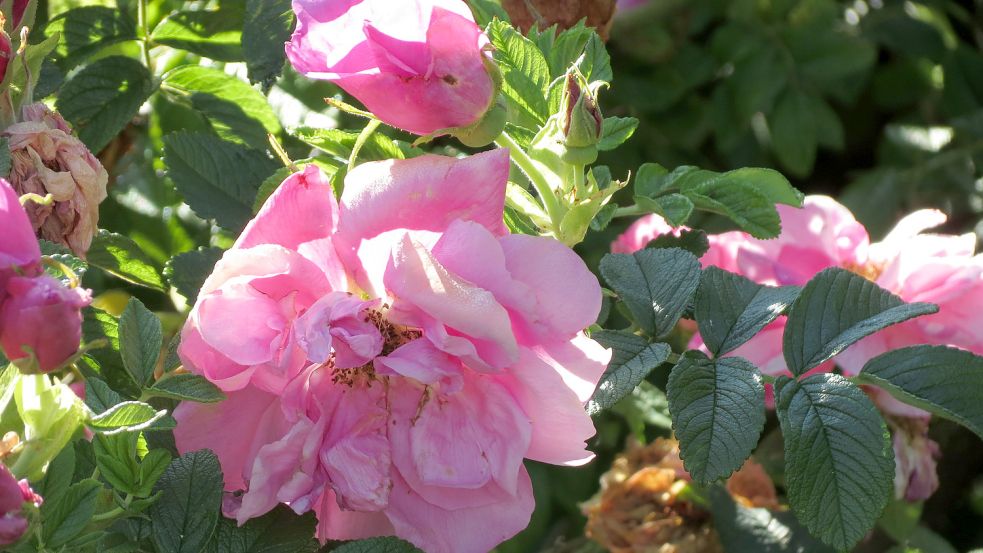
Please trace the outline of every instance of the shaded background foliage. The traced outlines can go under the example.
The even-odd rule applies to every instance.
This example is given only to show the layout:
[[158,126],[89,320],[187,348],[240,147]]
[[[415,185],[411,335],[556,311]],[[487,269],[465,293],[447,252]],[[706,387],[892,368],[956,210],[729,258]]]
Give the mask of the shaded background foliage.
[[[806,0],[656,0],[616,15],[608,35],[615,85],[600,95],[605,115],[638,117],[641,125],[627,144],[599,159],[620,179],[647,161],[670,167],[689,164],[720,171],[751,165],[781,169],[802,192],[837,195],[879,239],[902,214],[921,207],[938,207],[950,215],[946,232],[983,232],[979,224],[983,205],[983,1]],[[45,62],[37,96],[58,95],[57,106],[110,171],[110,198],[102,206],[102,227],[131,239],[146,272],[124,279],[94,267],[84,275],[84,284],[100,293],[96,306],[118,314],[133,295],[161,317],[167,337],[181,325],[181,312],[224,247],[228,247],[259,201],[285,176],[266,144],[267,133],[274,134],[292,159],[313,159],[340,182],[355,133],[308,134],[296,127],[359,128],[360,121],[323,103],[326,97],[343,97],[334,85],[305,80],[284,65],[281,45],[293,14],[285,0],[151,1],[140,30],[136,1],[41,1],[32,44],[61,32],[53,61]],[[528,462],[538,504],[530,528],[498,549],[503,552],[590,549],[579,539],[584,521],[579,505],[597,490],[599,477],[633,432],[652,438],[669,435],[670,424],[664,393],[669,366],[663,366],[616,408],[597,417],[596,462],[574,470]],[[882,528],[920,523],[961,551],[983,546],[983,446],[967,431],[945,421],[935,421],[932,435],[942,445],[941,488],[922,510],[890,507]],[[756,456],[782,485],[782,443],[772,415]],[[385,128],[392,141],[374,140],[363,151],[364,158],[414,155],[410,137]],[[594,268],[612,239],[628,223],[620,221],[601,233],[591,233],[579,251]],[[893,543],[882,529],[861,550],[884,551]],[[259,84],[269,95],[268,107],[257,91],[239,90],[235,75]],[[192,171],[204,151],[213,157],[213,174]],[[429,149],[454,154],[456,141],[438,139]],[[152,291],[155,278],[178,289],[171,297]],[[724,220],[704,219],[697,223],[715,231],[728,228]],[[148,539],[141,529],[126,527],[120,532]],[[205,203],[217,206],[215,212],[193,211]],[[199,69],[200,56],[217,62]],[[924,551],[946,551],[936,544]]]

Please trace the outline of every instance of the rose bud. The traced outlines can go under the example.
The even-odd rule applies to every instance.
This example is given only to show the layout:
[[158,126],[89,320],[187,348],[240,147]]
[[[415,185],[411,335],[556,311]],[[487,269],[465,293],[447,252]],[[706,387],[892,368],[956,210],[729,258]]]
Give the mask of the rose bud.
[[29,523],[23,512],[24,503],[33,503],[36,507],[41,505],[42,498],[32,491],[26,480],[17,481],[6,465],[0,464],[0,547],[14,544],[26,533]]

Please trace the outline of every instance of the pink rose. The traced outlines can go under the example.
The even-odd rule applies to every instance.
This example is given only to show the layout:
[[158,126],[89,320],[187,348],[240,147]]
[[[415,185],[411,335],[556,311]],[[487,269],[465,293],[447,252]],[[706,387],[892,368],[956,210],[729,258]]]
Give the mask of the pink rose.
[[41,102],[23,107],[20,121],[8,127],[0,135],[8,138],[12,164],[10,176],[11,183],[18,194],[35,193],[42,197],[51,194],[54,200],[53,205],[28,204],[26,208],[35,231],[39,237],[68,247],[79,256],[84,257],[97,230],[100,203],[106,198],[108,174],[99,161],[71,131],[70,127],[60,115],[50,110]]
[[424,136],[443,129],[467,127],[478,122],[494,103],[496,86],[486,66],[490,61],[482,49],[488,41],[476,24],[467,5],[461,0],[341,0],[330,2],[315,0],[294,0],[293,8],[297,16],[297,27],[286,47],[287,56],[297,71],[311,78],[331,80],[357,99],[385,123]]
[[28,528],[29,522],[22,512],[24,503],[33,503],[37,508],[42,502],[42,498],[32,491],[26,480],[17,481],[5,465],[0,464],[0,547],[14,544],[24,535]]
[[79,288],[68,289],[58,280],[41,272],[41,253],[26,213],[12,187],[0,178],[0,228],[5,229],[0,236],[0,347],[9,360],[31,359],[25,346],[33,353],[37,366],[20,364],[25,369],[46,372],[61,366],[77,352],[81,336],[81,318],[80,309],[92,302],[89,292]]
[[[736,231],[710,237],[711,248],[701,262],[735,272],[763,285],[802,285],[822,269],[834,266],[854,271],[910,302],[928,302],[940,305],[938,313],[891,326],[856,343],[834,359],[847,375],[856,375],[868,360],[887,351],[916,344],[950,345],[983,354],[983,267],[983,255],[975,254],[975,236],[971,233],[960,236],[927,234],[923,231],[944,224],[946,215],[934,210],[920,210],[902,219],[883,241],[871,244],[866,230],[844,206],[825,196],[807,196],[802,210],[778,205],[784,231],[777,239],[764,241]],[[935,469],[937,446],[926,437],[928,414],[871,390],[881,410],[891,416],[898,471],[898,497],[925,498],[938,487]],[[783,317],[768,325],[763,331],[730,354],[749,359],[768,375],[789,374],[782,353]],[[627,244],[645,244],[661,231],[656,224],[636,223],[611,246],[613,251]],[[698,334],[690,344],[691,349],[704,347]],[[820,366],[815,371],[829,371],[833,361]]]
[[522,459],[579,466],[592,458],[584,443],[595,431],[584,407],[611,355],[581,331],[596,319],[600,306],[600,285],[578,256],[555,239],[509,234],[503,224],[504,195],[509,167],[508,152],[499,149],[462,159],[434,156],[362,164],[348,174],[339,207],[327,182],[313,166],[286,179],[210,275],[182,333],[180,354],[187,368],[210,379],[227,392],[228,400],[214,405],[183,403],[175,410],[177,444],[181,451],[210,448],[220,457],[229,493],[224,510],[242,523],[284,502],[297,512],[316,511],[320,540],[397,534],[431,553],[485,552],[526,526],[533,508],[532,487]]

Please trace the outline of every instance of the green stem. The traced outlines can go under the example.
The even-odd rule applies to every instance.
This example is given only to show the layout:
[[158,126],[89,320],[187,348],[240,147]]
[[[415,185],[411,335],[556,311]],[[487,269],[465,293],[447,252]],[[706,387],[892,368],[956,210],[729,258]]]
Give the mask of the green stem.
[[138,0],[137,22],[142,34],[140,45],[141,51],[145,65],[152,74],[154,69],[150,53],[150,35],[147,17],[147,0]]
[[127,512],[121,507],[116,507],[108,511],[94,515],[90,520],[94,522],[98,522],[112,519],[117,517]]
[[538,194],[548,216],[553,230],[558,232],[562,215],[562,209],[554,193],[545,178],[535,165],[532,160],[507,132],[503,132],[494,142],[499,146],[509,149],[512,160],[529,179]]
[[584,200],[589,195],[586,188],[586,181],[585,166],[575,164],[571,166],[573,173],[573,182],[575,194],[575,198],[579,200]]
[[354,167],[359,153],[362,148],[369,138],[375,131],[382,122],[377,119],[371,119],[359,134],[353,147],[348,163],[348,171],[350,172]]
[[636,216],[646,213],[641,207],[636,205],[618,208],[614,211],[613,218]]

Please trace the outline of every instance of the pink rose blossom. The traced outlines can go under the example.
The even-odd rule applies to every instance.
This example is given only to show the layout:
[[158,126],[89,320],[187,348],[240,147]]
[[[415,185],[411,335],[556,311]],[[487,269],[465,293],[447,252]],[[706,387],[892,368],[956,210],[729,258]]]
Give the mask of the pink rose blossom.
[[[871,244],[866,230],[844,206],[825,196],[807,196],[802,209],[778,206],[783,228],[781,236],[772,240],[759,240],[739,231],[710,236],[710,251],[702,259],[704,266],[714,265],[765,285],[802,285],[826,267],[842,267],[862,275],[909,302],[937,303],[940,312],[892,326],[856,343],[836,357],[835,362],[848,375],[856,375],[869,359],[891,350],[917,344],[950,345],[983,354],[983,259],[983,255],[975,254],[976,237],[971,233],[959,236],[923,233],[944,223],[947,217],[937,210],[920,210],[902,219],[883,241]],[[898,472],[899,497],[926,498],[938,487],[935,471],[936,445],[926,437],[928,414],[872,390],[882,411],[892,416]],[[781,317],[731,354],[749,359],[768,375],[789,374],[781,351],[785,320]],[[636,223],[612,244],[612,251],[624,251],[626,244],[643,245],[666,230],[646,218]],[[704,347],[698,334],[690,344],[691,349]],[[830,371],[833,361],[820,366],[816,371]]]
[[297,512],[316,511],[319,539],[346,539],[395,534],[432,553],[486,552],[526,526],[533,508],[532,488],[523,459],[577,466],[592,459],[584,444],[595,432],[584,408],[611,354],[581,332],[596,319],[600,306],[600,285],[577,255],[555,239],[509,234],[502,222],[509,161],[507,151],[497,150],[461,159],[433,156],[362,164],[348,174],[339,206],[328,183],[313,166],[286,179],[210,275],[182,333],[180,354],[187,368],[210,379],[227,392],[228,400],[214,405],[183,403],[175,410],[177,444],[181,451],[210,448],[219,456],[225,476],[225,512],[242,523],[284,502]]
[[53,205],[28,204],[26,208],[38,237],[66,246],[79,256],[84,257],[97,231],[100,204],[107,196],[108,174],[99,161],[73,133],[67,123],[58,113],[50,111],[42,102],[23,107],[20,121],[8,127],[0,134],[9,140],[11,163],[10,182],[19,194],[33,193],[43,197],[50,193],[54,200]]
[[17,481],[8,468],[0,463],[0,546],[11,545],[19,541],[28,529],[29,523],[23,512],[24,503],[32,503],[37,508],[42,502],[42,498],[33,492],[26,480]]
[[444,129],[466,127],[477,122],[493,104],[496,87],[487,67],[488,59],[482,48],[488,41],[476,24],[466,3],[460,0],[341,0],[330,2],[316,0],[293,0],[298,25],[286,49],[289,60],[297,71],[311,78],[330,80],[358,99],[373,113],[386,123],[416,134],[425,135]]
[[81,318],[80,309],[92,302],[89,292],[79,288],[67,288],[58,280],[43,273],[41,269],[41,253],[26,212],[20,204],[18,195],[5,180],[0,179],[0,245],[0,347],[7,358],[13,361],[30,358],[27,348],[33,353],[36,366],[22,364],[22,368],[47,372],[61,366],[77,352],[81,336]]

